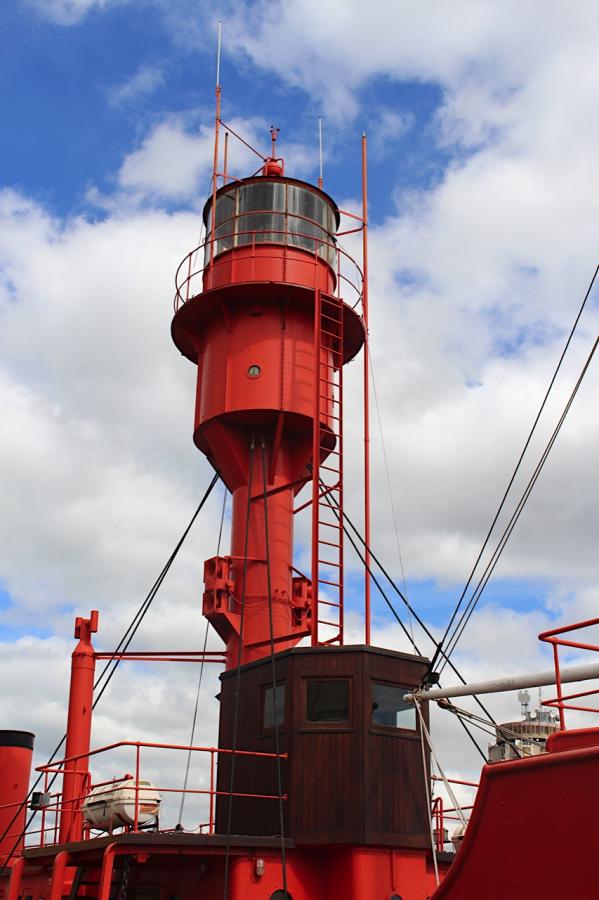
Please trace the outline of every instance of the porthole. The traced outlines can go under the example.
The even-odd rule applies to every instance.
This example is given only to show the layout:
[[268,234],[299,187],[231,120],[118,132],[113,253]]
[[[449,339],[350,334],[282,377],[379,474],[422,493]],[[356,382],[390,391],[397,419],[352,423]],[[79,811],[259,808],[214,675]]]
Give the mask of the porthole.
[[249,366],[247,373],[248,377],[253,378],[251,379],[258,378],[261,373],[261,369],[259,365],[254,364]]
[[290,893],[283,890],[275,890],[270,896],[269,900],[294,900]]

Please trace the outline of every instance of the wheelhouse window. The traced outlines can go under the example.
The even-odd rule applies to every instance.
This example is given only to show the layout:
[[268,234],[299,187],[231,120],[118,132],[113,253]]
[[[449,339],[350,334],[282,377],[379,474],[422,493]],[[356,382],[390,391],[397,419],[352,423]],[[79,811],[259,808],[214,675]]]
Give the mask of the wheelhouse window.
[[275,725],[282,726],[285,720],[285,686],[279,683],[276,687],[276,695],[272,685],[265,687],[263,691],[263,729],[269,729],[275,728]]
[[334,723],[338,724],[349,723],[350,719],[350,688],[348,679],[315,679],[307,681],[306,692],[306,721],[310,723]]
[[407,702],[403,699],[408,690],[404,687],[391,684],[372,682],[372,725],[398,729],[415,730],[417,726],[416,717],[416,711],[414,705]]

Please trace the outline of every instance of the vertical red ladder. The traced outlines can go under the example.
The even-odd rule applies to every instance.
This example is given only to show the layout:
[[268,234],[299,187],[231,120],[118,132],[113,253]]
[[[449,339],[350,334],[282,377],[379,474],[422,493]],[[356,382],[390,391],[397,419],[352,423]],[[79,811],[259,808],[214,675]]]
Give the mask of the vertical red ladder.
[[343,644],[343,428],[343,301],[339,298],[317,291],[315,295],[315,326],[314,330],[315,390],[312,465],[312,645]]

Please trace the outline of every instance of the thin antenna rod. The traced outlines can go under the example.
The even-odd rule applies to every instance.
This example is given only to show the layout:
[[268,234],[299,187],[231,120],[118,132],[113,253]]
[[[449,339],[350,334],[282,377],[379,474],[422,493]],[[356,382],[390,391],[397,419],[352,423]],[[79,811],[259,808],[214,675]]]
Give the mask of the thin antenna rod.
[[222,34],[222,23],[219,19],[218,26],[217,59],[215,94],[215,117],[214,148],[212,182],[211,225],[210,244],[210,269],[214,260],[215,238],[216,201],[219,146],[219,136],[221,120],[221,98],[220,75],[221,42]]
[[216,88],[220,87],[220,73],[221,51],[222,27],[222,22],[220,19],[218,22],[217,53],[216,74]]
[[318,117],[319,135],[319,173],[318,186],[321,190],[323,186],[323,146],[322,123],[322,117]]
[[228,173],[228,154],[229,132],[226,130],[224,140],[224,149],[223,172],[223,185],[227,183]]
[[364,430],[364,509],[365,567],[365,644],[370,646],[371,624],[371,583],[369,571],[370,567],[370,436],[369,409],[369,344],[368,321],[368,206],[367,183],[367,141],[365,131],[362,136],[362,216],[363,222],[362,237],[363,275],[362,296],[363,318],[365,334],[363,357]]

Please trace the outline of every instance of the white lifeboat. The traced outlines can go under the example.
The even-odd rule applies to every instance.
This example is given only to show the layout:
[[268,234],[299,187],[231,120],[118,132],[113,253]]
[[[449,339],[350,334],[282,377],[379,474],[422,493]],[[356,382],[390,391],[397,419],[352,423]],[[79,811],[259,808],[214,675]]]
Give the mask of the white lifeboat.
[[[135,825],[136,787],[135,777],[128,777],[123,780],[98,787],[92,790],[82,803],[82,811],[85,819],[92,828],[111,832],[116,828]],[[157,789],[148,781],[140,780],[137,799],[138,807],[138,825],[149,825],[158,819],[161,797]]]

